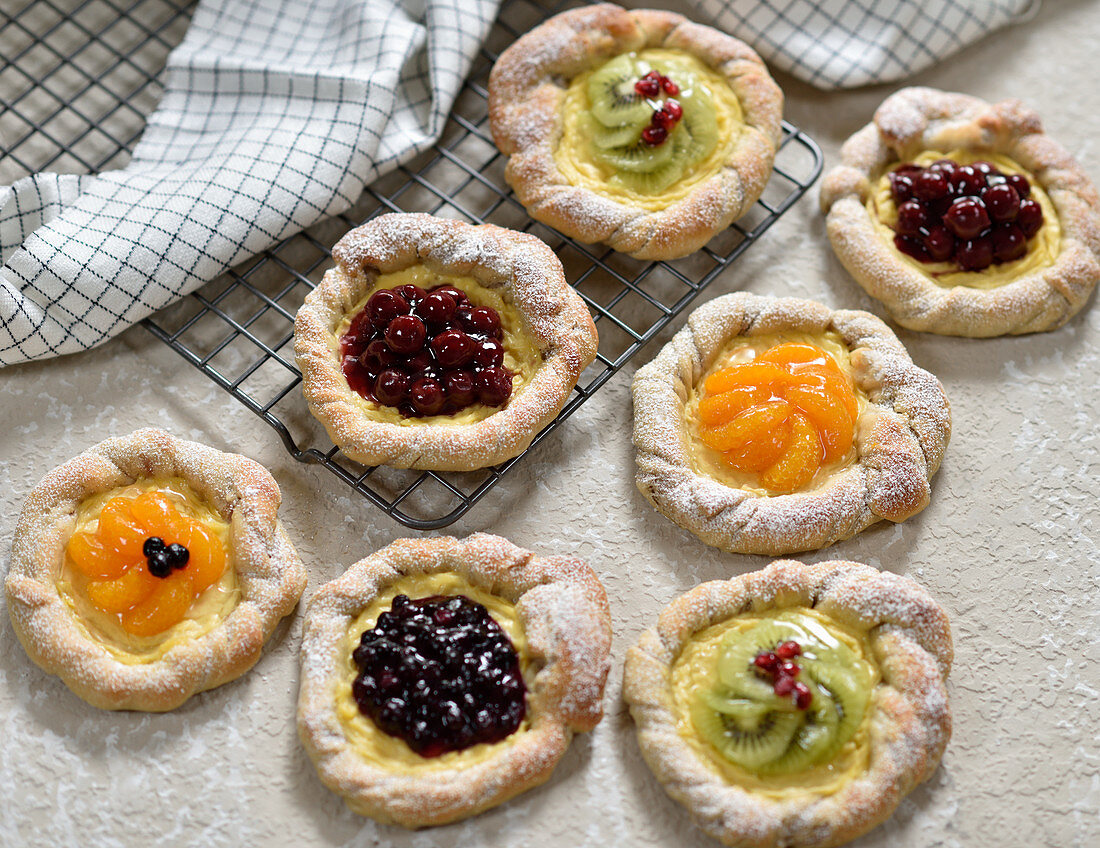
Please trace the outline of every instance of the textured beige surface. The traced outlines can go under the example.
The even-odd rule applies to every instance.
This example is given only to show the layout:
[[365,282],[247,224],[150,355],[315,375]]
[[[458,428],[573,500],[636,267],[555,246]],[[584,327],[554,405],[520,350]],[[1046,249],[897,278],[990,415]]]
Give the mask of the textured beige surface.
[[[298,620],[280,630],[267,655],[243,679],[193,699],[175,713],[155,716],[95,711],[28,662],[4,616],[0,629],[0,845],[29,845],[576,846],[714,846],[663,793],[643,765],[619,694],[623,653],[669,599],[699,582],[760,567],[768,560],[711,550],[655,513],[633,486],[628,367],[455,527],[456,535],[484,529],[544,553],[563,552],[586,558],[607,585],[616,633],[606,719],[593,735],[578,737],[549,784],[467,823],[414,835],[354,817],[319,782],[293,731]],[[950,681],[956,730],[940,770],[909,797],[891,820],[855,846],[1090,846],[1100,844],[1100,560],[1097,549],[1100,464],[1095,420],[1100,414],[1100,312],[1089,308],[1060,331],[1038,336],[977,341],[899,333],[917,363],[942,378],[954,408],[954,434],[925,512],[901,526],[881,525],[805,559],[852,559],[911,575],[927,586],[952,615],[957,659]],[[308,568],[312,590],[361,557],[406,532],[321,470],[300,466],[287,456],[273,431],[140,328],[93,352],[0,371],[0,557],[7,561],[15,518],[25,494],[48,469],[105,436],[148,424],[253,457],[271,469],[284,491],[283,519]],[[914,81],[994,99],[1020,95],[1039,109],[1049,130],[1100,179],[1100,91],[1094,72],[1100,35],[1100,4],[1068,1],[1046,4],[1033,23],[995,35]],[[739,290],[796,295],[885,314],[846,275],[829,251],[814,196],[808,196],[706,294]],[[864,124],[890,87],[825,95],[782,76],[790,118],[820,141],[831,164],[843,138]],[[643,350],[635,366],[652,357],[670,333]]]

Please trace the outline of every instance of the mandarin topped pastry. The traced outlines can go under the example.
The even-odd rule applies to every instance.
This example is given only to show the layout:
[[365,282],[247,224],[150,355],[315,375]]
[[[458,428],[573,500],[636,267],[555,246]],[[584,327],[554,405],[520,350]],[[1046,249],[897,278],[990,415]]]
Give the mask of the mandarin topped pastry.
[[160,430],[147,429],[104,441],[49,473],[30,493],[17,525],[5,588],[14,629],[29,656],[46,671],[57,675],[78,695],[98,708],[161,711],[174,709],[193,694],[237,678],[255,664],[277,623],[294,608],[306,584],[305,570],[276,516],[281,493],[269,472],[247,458],[174,438]]
[[707,582],[672,602],[660,615],[656,629],[644,633],[626,657],[624,689],[644,758],[672,798],[684,804],[707,833],[733,848],[828,848],[852,840],[889,817],[903,796],[933,773],[950,737],[951,723],[945,684],[954,657],[948,620],[942,608],[913,580],[852,562],[834,561],[812,565],[780,560],[761,570],[727,581]]
[[333,249],[335,265],[307,297],[295,320],[295,351],[310,412],[324,424],[332,440],[351,458],[366,464],[437,470],[469,470],[499,463],[524,451],[536,434],[560,412],[583,369],[594,360],[599,340],[591,317],[579,295],[566,283],[562,266],[550,248],[535,237],[490,225],[475,226],[422,214],[391,214],[375,218],[344,236]]
[[897,322],[907,328],[949,335],[981,337],[1042,331],[1059,327],[1082,308],[1100,277],[1100,195],[1081,167],[1066,150],[1044,134],[1038,115],[1015,99],[990,105],[971,96],[911,87],[893,94],[877,109],[873,122],[851,137],[842,148],[842,162],[823,181],[821,200],[834,250],[849,272],[871,295],[883,301]]
[[600,4],[562,12],[517,40],[498,60],[490,76],[489,111],[493,139],[508,159],[506,178],[531,216],[585,242],[602,242],[640,259],[672,259],[694,252],[750,208],[767,183],[781,134],[782,95],[757,54],[742,41],[673,13]]
[[938,468],[950,434],[950,409],[938,379],[914,365],[895,335],[877,317],[861,311],[832,311],[812,301],[731,293],[701,306],[656,358],[637,372],[633,384],[637,485],[645,497],[668,518],[718,548],[741,553],[778,554],[819,548],[853,535],[883,518],[899,522],[924,509],[930,497],[930,478]]
[[575,732],[591,730],[600,721],[611,636],[606,596],[595,574],[581,561],[565,557],[539,557],[498,537],[478,533],[464,540],[445,537],[399,540],[349,568],[345,574],[322,587],[309,603],[302,646],[298,733],[324,784],[343,797],[353,812],[407,827],[439,825],[477,814],[547,780]]

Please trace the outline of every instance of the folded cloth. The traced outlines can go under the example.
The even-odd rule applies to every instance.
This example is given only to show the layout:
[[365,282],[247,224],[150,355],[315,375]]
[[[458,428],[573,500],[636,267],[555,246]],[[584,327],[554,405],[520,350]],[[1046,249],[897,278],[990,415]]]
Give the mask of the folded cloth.
[[126,168],[94,176],[33,175],[0,191],[0,366],[92,348],[240,262],[314,223],[348,208],[373,179],[430,146],[437,139],[471,62],[494,20],[499,0],[201,0],[182,44],[168,57],[166,90]]
[[1014,21],[1025,19],[1036,11],[1040,0],[690,0],[697,17],[733,34],[752,45],[767,62],[816,87],[824,89],[848,88],[903,79],[948,57],[992,31]]

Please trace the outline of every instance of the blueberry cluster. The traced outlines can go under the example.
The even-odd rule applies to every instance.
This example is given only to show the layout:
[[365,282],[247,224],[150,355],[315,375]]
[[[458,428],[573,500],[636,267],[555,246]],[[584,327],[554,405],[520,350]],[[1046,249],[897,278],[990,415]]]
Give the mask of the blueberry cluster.
[[183,569],[189,561],[190,553],[186,547],[178,543],[166,544],[162,538],[154,536],[146,539],[143,545],[143,554],[147,559],[147,568],[154,577],[165,578],[175,569]]
[[379,290],[372,295],[341,338],[342,371],[354,391],[381,404],[394,407],[407,417],[455,413],[477,402],[493,407],[503,406],[512,394],[513,374],[504,367],[503,329],[498,311],[488,307],[471,305],[465,292],[451,285],[437,286],[428,291],[412,284]]
[[970,165],[961,165],[951,159],[940,159],[926,168],[912,163],[901,165],[889,174],[891,191],[899,213],[894,241],[898,250],[922,262],[939,262],[953,260],[963,271],[979,271],[991,265],[1021,258],[1027,251],[1027,242],[1042,227],[1043,215],[1040,205],[1030,197],[1031,185],[1022,174],[1004,174],[988,161],[977,161]]
[[526,712],[525,685],[520,671],[518,655],[506,634],[484,606],[464,596],[436,596],[415,600],[398,594],[389,611],[381,613],[375,626],[364,632],[352,658],[360,670],[351,690],[361,711],[386,733],[401,738],[421,756],[432,757],[478,744],[500,741],[517,730]]

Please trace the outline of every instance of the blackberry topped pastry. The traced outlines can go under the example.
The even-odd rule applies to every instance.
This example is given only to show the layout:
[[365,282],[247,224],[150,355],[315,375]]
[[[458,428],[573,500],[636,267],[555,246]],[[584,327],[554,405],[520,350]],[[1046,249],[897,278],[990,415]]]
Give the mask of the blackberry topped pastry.
[[477,534],[462,540],[447,537],[399,540],[349,568],[345,574],[319,589],[306,614],[298,720],[299,735],[324,784],[343,797],[353,812],[410,828],[442,824],[477,814],[547,780],[575,733],[592,729],[601,719],[603,689],[609,666],[610,624],[605,593],[593,572],[581,561],[565,557],[539,557],[496,536]]
[[490,122],[495,143],[509,158],[505,177],[531,216],[585,242],[604,242],[639,259],[671,259],[692,253],[752,207],[768,180],[781,133],[782,95],[758,56],[740,40],[667,11],[627,10],[607,3],[561,13],[517,40],[497,61],[490,79]]
[[897,322],[907,328],[948,335],[983,337],[1044,331],[1059,327],[1082,308],[1100,278],[1100,196],[1081,167],[1068,152],[1044,133],[1038,115],[1015,99],[990,105],[972,96],[911,87],[890,96],[877,110],[873,122],[851,137],[842,148],[842,162],[823,181],[821,200],[832,245],[842,263],[869,294],[883,301]]

